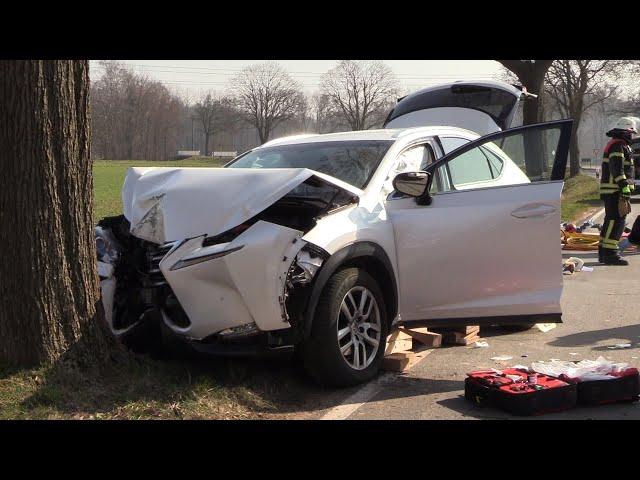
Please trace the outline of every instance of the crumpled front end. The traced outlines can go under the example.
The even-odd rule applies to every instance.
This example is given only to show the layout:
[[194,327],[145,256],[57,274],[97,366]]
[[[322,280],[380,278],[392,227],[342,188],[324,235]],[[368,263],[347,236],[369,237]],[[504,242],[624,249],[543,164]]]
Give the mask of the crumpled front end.
[[[200,344],[251,337],[267,333],[275,335],[294,330],[304,308],[306,295],[315,275],[329,254],[301,238],[315,225],[318,218],[357,202],[357,197],[321,178],[304,175],[300,182],[253,216],[220,233],[218,227],[208,232],[159,244],[135,233],[144,222],[139,222],[134,227],[124,216],[101,220],[97,232],[97,242],[102,243],[106,232],[111,239],[110,246],[117,254],[99,259],[110,267],[110,275],[101,277],[105,307],[113,306],[107,316],[114,332],[121,337],[146,329],[149,324],[161,325],[163,329],[177,336]],[[177,211],[173,210],[172,221],[175,228]],[[165,205],[165,211],[175,207]]]

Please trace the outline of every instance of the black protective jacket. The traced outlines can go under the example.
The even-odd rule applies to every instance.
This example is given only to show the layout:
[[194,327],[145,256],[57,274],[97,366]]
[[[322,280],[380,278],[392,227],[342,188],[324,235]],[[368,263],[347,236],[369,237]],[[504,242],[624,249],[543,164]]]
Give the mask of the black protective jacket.
[[624,140],[620,139],[614,138],[605,146],[600,178],[600,192],[601,196],[620,192],[624,187],[629,186],[633,191],[634,167],[631,148]]

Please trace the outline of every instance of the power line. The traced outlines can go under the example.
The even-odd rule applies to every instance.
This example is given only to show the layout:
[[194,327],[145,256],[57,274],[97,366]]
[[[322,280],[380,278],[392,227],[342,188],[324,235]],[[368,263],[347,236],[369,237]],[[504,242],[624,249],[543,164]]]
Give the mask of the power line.
[[[125,65],[138,68],[143,70],[148,70],[152,73],[173,73],[184,74],[234,76],[238,73],[242,73],[243,69],[204,67],[186,67],[174,65],[169,66],[136,64],[125,63]],[[394,75],[405,79],[428,79],[471,78],[495,78],[495,75],[480,75],[464,73],[454,74],[440,74],[418,75],[398,73],[394,73]],[[287,71],[292,76],[321,76],[327,72]],[[98,64],[91,68],[104,69],[102,65]],[[159,68],[164,70],[152,70]],[[210,71],[216,73],[208,73]],[[203,72],[197,70],[204,70]]]

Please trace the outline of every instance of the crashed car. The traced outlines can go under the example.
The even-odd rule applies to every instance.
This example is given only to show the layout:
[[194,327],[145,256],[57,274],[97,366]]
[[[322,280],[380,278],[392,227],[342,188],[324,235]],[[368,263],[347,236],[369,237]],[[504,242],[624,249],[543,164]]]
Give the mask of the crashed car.
[[497,82],[457,83],[421,90],[400,100],[380,130],[297,136],[277,139],[243,154],[221,168],[130,168],[122,192],[124,216],[102,219],[97,230],[104,304],[112,331],[125,341],[157,332],[198,352],[217,355],[249,355],[297,351],[309,374],[323,385],[350,386],[371,379],[381,367],[387,335],[393,325],[449,326],[561,322],[562,275],[558,231],[561,195],[571,129],[570,119],[509,129],[523,91]]

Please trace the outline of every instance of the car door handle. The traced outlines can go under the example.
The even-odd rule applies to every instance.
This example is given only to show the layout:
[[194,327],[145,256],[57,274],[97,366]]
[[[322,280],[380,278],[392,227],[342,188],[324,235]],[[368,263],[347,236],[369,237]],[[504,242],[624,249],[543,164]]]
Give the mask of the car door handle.
[[547,204],[537,203],[535,204],[529,204],[519,208],[511,212],[511,216],[518,218],[534,218],[545,217],[552,214],[558,210],[556,208]]

